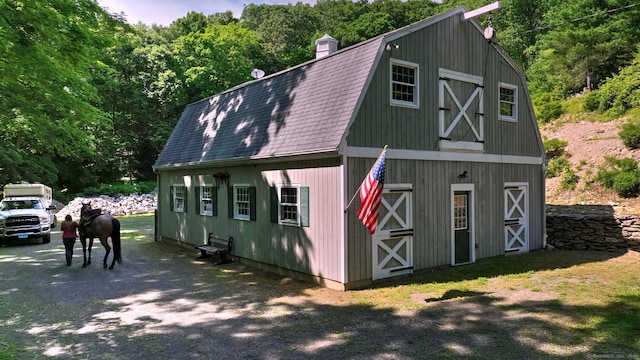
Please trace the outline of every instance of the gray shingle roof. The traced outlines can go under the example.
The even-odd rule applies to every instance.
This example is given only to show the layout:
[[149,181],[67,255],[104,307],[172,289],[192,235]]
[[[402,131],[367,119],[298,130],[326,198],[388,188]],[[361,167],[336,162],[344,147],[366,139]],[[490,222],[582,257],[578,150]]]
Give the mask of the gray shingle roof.
[[187,106],[153,167],[165,167],[206,163],[222,160],[266,158],[337,150],[353,115],[357,109],[357,105],[376,60],[383,38],[378,37],[323,58],[315,60],[264,78],[246,83]]

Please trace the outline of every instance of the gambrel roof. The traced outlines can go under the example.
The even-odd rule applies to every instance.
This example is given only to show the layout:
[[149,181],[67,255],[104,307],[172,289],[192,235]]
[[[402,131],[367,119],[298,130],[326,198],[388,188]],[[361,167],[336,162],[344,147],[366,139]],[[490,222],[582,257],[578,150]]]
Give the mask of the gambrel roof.
[[187,106],[157,160],[154,169],[230,162],[316,154],[339,154],[339,148],[351,123],[355,117],[371,77],[387,42],[423,28],[450,16],[458,16],[466,11],[464,5],[451,10],[338,51],[331,55],[317,59],[263,78],[245,83]]

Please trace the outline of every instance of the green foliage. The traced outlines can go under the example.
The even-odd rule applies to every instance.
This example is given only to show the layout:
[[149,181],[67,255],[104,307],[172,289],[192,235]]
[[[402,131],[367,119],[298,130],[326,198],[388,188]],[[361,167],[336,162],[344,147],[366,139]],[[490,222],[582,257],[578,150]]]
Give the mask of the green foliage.
[[631,120],[622,125],[621,130],[619,134],[625,146],[630,149],[640,149],[640,121],[636,120]]
[[544,141],[543,144],[544,148],[547,159],[552,159],[560,156],[563,154],[568,143],[566,140],[556,139],[558,138],[554,138]]
[[137,194],[147,194],[153,192],[156,187],[157,187],[156,182],[147,181],[147,182],[128,182],[118,182],[100,185],[96,187],[90,187],[78,195],[81,196],[93,196],[106,195],[111,196]]
[[638,164],[636,160],[632,158],[627,158],[619,159],[612,157],[607,157],[605,165],[597,172],[595,180],[599,182],[605,187],[613,190],[620,196],[627,198],[637,197],[640,193],[640,169],[638,169]]
[[560,185],[561,189],[568,190],[574,190],[580,178],[579,177],[571,168],[567,168],[562,174],[561,177],[561,181]]
[[546,178],[552,178],[558,176],[562,174],[567,170],[571,170],[571,165],[567,158],[561,157],[552,158],[549,162],[548,167],[546,173]]
[[[337,39],[341,48],[462,5],[473,10],[487,4],[488,0],[447,0],[440,4],[429,0],[318,1],[314,6],[301,2],[291,5],[246,5],[240,20],[229,11],[208,15],[192,12],[167,27],[141,24],[131,28],[119,15],[109,15],[92,0],[0,1],[0,124],[0,182],[39,181],[72,193],[125,177],[154,180],[152,166],[178,119],[185,105],[247,81],[252,68],[260,68],[271,74],[314,58],[314,40],[327,33]],[[617,116],[640,106],[640,54],[632,61],[640,29],[636,20],[640,15],[640,7],[631,7],[611,14],[605,10],[624,5],[602,0],[553,1],[549,0],[505,0],[492,25],[498,30],[499,44],[525,69],[536,114],[540,122],[548,122],[568,111],[562,100],[586,87],[589,80],[596,90],[583,97],[585,109]],[[621,135],[635,142],[636,129],[622,130]],[[490,19],[488,14],[476,18],[485,27]],[[565,166],[552,160],[550,168]]]
[[623,69],[618,73],[609,78],[596,90],[590,93],[585,101],[585,108],[591,111],[598,111],[607,115],[608,118],[616,118],[623,115],[632,109],[640,106],[640,54],[636,53],[632,63]]
[[550,94],[545,93],[536,97],[532,99],[537,120],[543,123],[547,123],[560,117],[563,113],[563,109],[561,99],[557,97]]
[[539,34],[535,41],[527,51],[532,57],[527,73],[531,83],[530,88],[533,96],[557,90],[564,97],[581,92],[586,88],[596,88],[610,76],[629,63],[635,49],[640,28],[635,24],[640,8],[629,8],[614,14],[607,11],[611,8],[615,8],[620,4],[598,0],[577,0],[569,1],[553,2],[538,24],[532,28],[549,26],[548,30]]

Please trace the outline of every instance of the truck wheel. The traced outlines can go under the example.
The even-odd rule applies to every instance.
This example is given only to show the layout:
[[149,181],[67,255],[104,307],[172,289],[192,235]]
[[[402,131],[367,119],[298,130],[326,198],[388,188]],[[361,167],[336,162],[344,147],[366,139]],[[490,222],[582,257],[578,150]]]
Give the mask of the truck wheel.
[[48,236],[43,236],[42,240],[43,244],[47,244],[50,243],[51,237],[50,239],[50,235],[46,235]]

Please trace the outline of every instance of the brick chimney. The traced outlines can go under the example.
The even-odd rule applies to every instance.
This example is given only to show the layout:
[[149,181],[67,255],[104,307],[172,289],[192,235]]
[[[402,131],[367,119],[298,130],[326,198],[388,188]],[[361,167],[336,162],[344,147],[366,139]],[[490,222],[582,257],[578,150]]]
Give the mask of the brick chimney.
[[327,34],[315,41],[316,47],[316,59],[324,57],[329,55],[337,51],[337,47],[338,41]]

